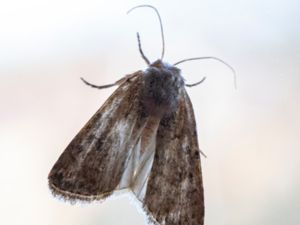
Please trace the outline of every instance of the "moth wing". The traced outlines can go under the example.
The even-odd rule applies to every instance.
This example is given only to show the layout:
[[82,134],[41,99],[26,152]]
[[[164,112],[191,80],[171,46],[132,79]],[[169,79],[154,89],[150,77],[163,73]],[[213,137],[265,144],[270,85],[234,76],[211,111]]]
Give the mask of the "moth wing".
[[196,124],[193,110],[191,102],[185,90],[183,90],[178,110],[172,116],[163,118],[160,123],[157,134],[155,155],[150,175],[148,180],[145,198],[139,200],[142,200],[146,211],[149,215],[153,222],[160,224],[171,225],[183,225],[187,224],[192,225],[203,225],[204,215],[204,202],[202,178],[200,159],[200,153],[197,138]]
[[124,171],[131,153],[139,140],[140,134],[145,123],[145,118],[140,111],[139,94],[142,87],[142,76],[143,72],[139,71],[137,75],[129,81],[123,83],[118,88],[88,122],[75,137],[67,147],[53,167],[49,175],[49,186],[55,194],[61,195],[67,199],[74,200],[78,199],[85,200],[101,199],[111,194],[115,189],[121,189],[120,184]]

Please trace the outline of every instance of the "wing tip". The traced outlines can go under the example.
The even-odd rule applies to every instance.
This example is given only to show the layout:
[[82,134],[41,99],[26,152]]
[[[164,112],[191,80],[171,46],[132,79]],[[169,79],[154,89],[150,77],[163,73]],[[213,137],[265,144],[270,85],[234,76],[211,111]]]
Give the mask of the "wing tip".
[[147,224],[156,225],[160,225],[160,224],[154,217],[148,208],[144,205],[142,207],[145,214],[146,214],[148,224],[147,222]]
[[72,204],[74,204],[78,202],[84,203],[88,203],[94,201],[103,201],[113,193],[114,192],[107,192],[100,195],[88,195],[80,194],[65,190],[63,190],[56,186],[52,183],[49,181],[48,185],[51,192],[54,197],[71,203]]
[[[60,200],[66,201],[70,203],[71,204],[75,204],[79,202],[82,203],[88,203],[94,201],[98,201],[103,202],[107,197],[111,196],[114,192],[114,191],[104,193],[100,195],[86,195],[70,192],[72,191],[63,190],[58,187],[49,180],[48,185],[51,192],[54,197],[59,199]],[[137,198],[133,192],[132,191],[133,196],[135,196],[137,200],[137,202],[140,202],[140,208],[144,213],[146,217],[148,224],[155,225],[160,225],[160,223],[155,219],[150,211],[146,205]],[[127,188],[123,190],[128,190]]]
[[128,195],[130,198],[130,203],[134,205],[137,210],[144,218],[146,223],[150,225],[160,225],[162,224],[158,222],[153,215],[153,214],[148,208],[143,199],[140,199],[132,189],[133,188],[129,187],[128,190],[129,195]]

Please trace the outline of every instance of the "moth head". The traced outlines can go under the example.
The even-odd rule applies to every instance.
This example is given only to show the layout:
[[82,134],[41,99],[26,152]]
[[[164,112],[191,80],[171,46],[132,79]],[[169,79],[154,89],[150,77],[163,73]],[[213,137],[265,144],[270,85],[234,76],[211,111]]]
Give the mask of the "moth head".
[[180,76],[179,75],[181,74],[181,70],[175,66],[168,63],[164,62],[160,59],[159,59],[155,61],[149,65],[150,69],[151,67],[154,68],[155,68],[159,70],[166,71],[167,71],[173,74],[174,75]]
[[141,98],[146,112],[152,115],[160,117],[163,115],[171,114],[177,110],[178,103],[180,99],[181,93],[185,85],[184,80],[180,73],[180,69],[170,64],[164,62],[160,59],[159,59],[152,63],[151,63],[145,71],[143,77],[143,85]]
[[165,83],[174,83],[174,87],[175,86],[178,88],[184,86],[184,80],[182,76],[181,75],[181,70],[173,65],[170,64],[162,61],[163,60],[159,59],[150,64],[146,71],[146,73],[150,74],[153,76],[160,76],[162,80],[163,79]]

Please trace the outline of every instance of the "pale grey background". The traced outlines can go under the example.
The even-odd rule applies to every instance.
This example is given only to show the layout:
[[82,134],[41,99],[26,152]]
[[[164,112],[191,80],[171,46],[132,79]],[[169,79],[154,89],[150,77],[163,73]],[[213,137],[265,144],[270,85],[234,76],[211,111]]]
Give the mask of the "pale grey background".
[[41,0],[12,0],[0,2],[0,167],[1,175],[0,196],[1,224],[22,225],[52,225],[56,224],[73,225],[145,225],[144,218],[126,196],[111,199],[101,204],[71,205],[52,197],[47,187],[47,175],[50,169],[68,143],[111,93],[113,89],[99,91],[89,88],[81,83],[78,77],[83,76],[91,82],[102,84],[110,83],[129,73],[146,67],[138,53],[135,32],[140,31],[145,53],[152,61],[160,56],[161,46],[158,21],[151,9],[142,9],[127,16],[125,11],[138,4],[149,3],[155,5],[160,11],[164,24],[166,39],[166,53],[165,60],[171,63],[187,57],[212,55],[220,57],[233,65],[238,72],[238,90],[234,91],[232,73],[220,63],[209,61],[190,62],[182,65],[183,75],[190,82],[198,81],[204,74],[208,78],[202,85],[188,90],[193,103],[196,116],[201,149],[209,156],[202,160],[206,205],[206,225],[300,225],[300,138],[299,102],[300,92],[300,45],[299,14],[300,2],[296,0],[279,1],[269,0],[236,1],[232,0],[170,1],[143,1]]

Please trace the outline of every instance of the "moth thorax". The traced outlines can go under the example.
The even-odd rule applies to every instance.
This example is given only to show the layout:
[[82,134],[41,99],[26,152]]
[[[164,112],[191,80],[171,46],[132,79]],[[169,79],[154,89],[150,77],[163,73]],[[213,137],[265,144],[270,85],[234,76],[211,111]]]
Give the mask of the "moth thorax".
[[144,77],[144,86],[142,90],[142,102],[147,113],[157,116],[161,116],[165,114],[170,114],[176,111],[179,99],[180,92],[184,84],[184,80],[180,74],[180,70],[175,67],[168,66],[168,67],[164,65],[159,67],[152,64],[146,71]]

